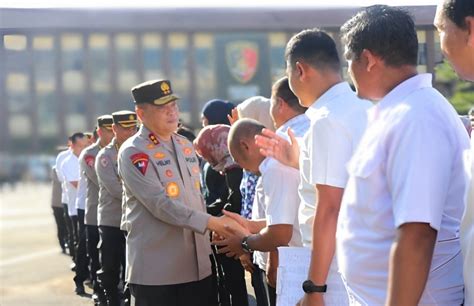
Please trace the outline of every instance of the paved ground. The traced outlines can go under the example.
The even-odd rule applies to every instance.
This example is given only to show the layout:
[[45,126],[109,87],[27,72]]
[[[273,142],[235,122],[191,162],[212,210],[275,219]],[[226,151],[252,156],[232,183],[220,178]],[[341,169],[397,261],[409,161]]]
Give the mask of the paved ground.
[[[93,305],[89,298],[74,295],[73,274],[69,269],[71,262],[70,257],[62,254],[55,237],[56,231],[51,209],[49,205],[50,197],[50,186],[46,184],[21,184],[13,191],[9,188],[0,188],[0,306],[6,306],[39,305],[43,306],[62,305],[74,306],[87,305]],[[253,297],[251,297],[251,305],[255,305]],[[86,292],[91,293],[90,289],[86,287]],[[254,294],[250,286],[249,293]]]

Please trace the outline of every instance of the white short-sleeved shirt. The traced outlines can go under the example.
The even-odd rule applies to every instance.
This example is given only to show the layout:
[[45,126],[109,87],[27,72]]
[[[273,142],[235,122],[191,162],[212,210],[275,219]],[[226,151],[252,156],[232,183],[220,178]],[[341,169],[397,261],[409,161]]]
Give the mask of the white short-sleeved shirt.
[[461,231],[460,235],[461,239],[461,244],[463,256],[463,270],[465,290],[465,300],[464,305],[474,305],[474,129],[471,133],[471,181],[466,206],[461,225]]
[[62,164],[66,157],[67,158],[71,153],[72,155],[72,151],[71,149],[67,149],[67,150],[60,152],[56,158],[55,167],[58,178],[61,184],[61,191],[62,189],[61,197],[61,201],[63,204],[67,204],[68,199],[67,198],[67,193],[66,186],[64,180],[64,176],[62,170]]
[[[288,224],[293,225],[293,234],[288,246],[302,246],[298,222],[298,215],[299,199],[297,189],[299,182],[299,175],[298,170],[284,165],[272,158],[267,158],[259,165],[259,170],[261,174],[261,184],[257,183],[256,194],[257,201],[259,201],[259,205],[265,208],[264,216],[267,226],[279,224]],[[266,256],[262,256],[262,252],[255,252],[255,262],[262,270],[266,270]]]
[[343,199],[338,223],[337,244],[339,266],[353,304],[372,305],[383,305],[386,299],[390,250],[399,226],[413,222],[427,223],[438,232],[428,280],[419,305],[460,305],[463,300],[462,260],[460,252],[459,230],[461,217],[465,206],[465,192],[467,187],[466,170],[464,155],[469,148],[468,136],[454,109],[444,97],[431,86],[431,75],[423,74],[412,77],[400,84],[370,110],[368,127],[348,167],[350,175]]
[[85,210],[87,193],[87,179],[85,173],[82,171],[80,171],[80,177],[77,190],[76,204],[75,202],[76,209],[80,209]]
[[70,182],[76,181],[79,182],[80,178],[80,170],[78,157],[74,154],[70,154],[62,163],[62,174],[63,172],[66,187],[68,202],[67,201],[68,207],[68,212],[69,216],[73,216],[77,215],[76,203],[77,193],[77,188],[73,186]]
[[333,86],[308,108],[306,114],[311,122],[309,130],[304,137],[300,150],[300,161],[299,161],[301,181],[299,188],[301,203],[299,214],[300,227],[304,246],[311,247],[312,239],[312,229],[317,200],[316,184],[327,185],[341,188],[345,187],[348,175],[346,167],[365,129],[367,121],[366,111],[373,105],[369,102],[358,98],[346,81]]

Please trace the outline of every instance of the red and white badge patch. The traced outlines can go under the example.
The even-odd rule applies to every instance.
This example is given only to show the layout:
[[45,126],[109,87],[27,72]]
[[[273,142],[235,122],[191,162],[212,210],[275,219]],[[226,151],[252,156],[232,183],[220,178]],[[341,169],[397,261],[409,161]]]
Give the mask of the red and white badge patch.
[[86,155],[84,158],[85,162],[89,167],[93,168],[94,166],[95,161],[95,157],[92,155]]
[[147,154],[143,153],[137,153],[129,157],[131,158],[132,164],[143,174],[141,175],[145,175],[147,168],[149,160],[149,158]]

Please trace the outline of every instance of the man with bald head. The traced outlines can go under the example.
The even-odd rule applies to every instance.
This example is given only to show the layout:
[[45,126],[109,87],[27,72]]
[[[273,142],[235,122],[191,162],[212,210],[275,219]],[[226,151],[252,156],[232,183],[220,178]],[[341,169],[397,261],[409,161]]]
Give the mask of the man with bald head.
[[236,214],[226,212],[225,214],[237,220],[241,224],[245,224],[246,229],[252,234],[245,236],[242,232],[221,241],[216,241],[216,245],[225,246],[221,251],[227,252],[229,256],[241,256],[256,250],[254,260],[257,267],[257,272],[265,279],[264,286],[267,286],[269,295],[267,305],[276,305],[276,271],[278,264],[277,246],[302,246],[297,216],[299,205],[298,191],[299,177],[298,170],[284,165],[272,158],[267,158],[261,154],[254,140],[255,136],[260,134],[264,126],[257,121],[250,119],[241,119],[231,127],[228,138],[229,151],[236,162],[244,169],[260,176],[256,189],[256,196],[258,208],[254,206],[252,220],[248,220]]

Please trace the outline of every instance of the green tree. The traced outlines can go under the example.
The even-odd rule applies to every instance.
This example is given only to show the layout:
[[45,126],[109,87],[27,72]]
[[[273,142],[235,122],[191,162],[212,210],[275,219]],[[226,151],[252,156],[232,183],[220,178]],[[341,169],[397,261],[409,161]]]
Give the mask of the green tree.
[[460,115],[466,115],[470,108],[474,107],[474,83],[464,81],[460,79],[447,61],[445,61],[435,67],[435,86],[451,103]]

